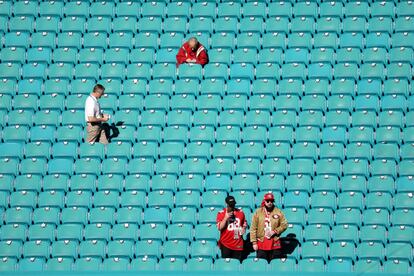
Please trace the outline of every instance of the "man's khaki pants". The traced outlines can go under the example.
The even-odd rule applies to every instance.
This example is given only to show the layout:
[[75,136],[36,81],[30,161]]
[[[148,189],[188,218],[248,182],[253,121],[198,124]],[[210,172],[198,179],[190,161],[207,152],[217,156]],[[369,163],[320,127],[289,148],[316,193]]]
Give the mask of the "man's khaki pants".
[[87,123],[87,129],[86,127],[87,132],[87,136],[86,138],[87,142],[91,143],[92,142],[99,142],[103,144],[108,144],[108,140],[107,138],[109,135],[109,125],[104,123],[99,123],[95,124]]

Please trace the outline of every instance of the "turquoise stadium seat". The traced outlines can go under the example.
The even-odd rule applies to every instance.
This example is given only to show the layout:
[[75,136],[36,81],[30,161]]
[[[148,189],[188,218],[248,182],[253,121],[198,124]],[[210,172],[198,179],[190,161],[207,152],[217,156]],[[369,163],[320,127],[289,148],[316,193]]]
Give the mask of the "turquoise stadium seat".
[[[413,101],[411,83],[413,49],[413,10],[411,1],[330,2],[272,1],[214,2],[70,2],[2,1],[0,5],[0,159],[0,257],[0,270],[37,271],[128,270],[218,271],[357,272],[409,273],[412,269],[412,185]],[[228,194],[235,196],[250,224],[253,210],[260,205],[263,194],[271,190],[289,222],[287,233],[294,233],[302,245],[285,259],[273,260],[269,265],[250,256],[241,263],[218,259],[216,217]],[[105,86],[107,95],[101,99],[101,108],[112,115],[120,132],[107,146],[84,144],[84,101],[97,81]],[[177,49],[191,36],[196,36],[209,52],[210,63],[205,66],[175,66]]]

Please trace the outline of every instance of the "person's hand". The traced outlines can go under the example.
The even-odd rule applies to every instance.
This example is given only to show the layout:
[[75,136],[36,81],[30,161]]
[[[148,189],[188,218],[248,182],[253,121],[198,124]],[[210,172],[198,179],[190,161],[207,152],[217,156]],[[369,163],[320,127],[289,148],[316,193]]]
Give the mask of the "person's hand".
[[192,63],[193,61],[194,60],[189,58],[187,59],[186,60],[187,63]]
[[224,217],[225,222],[226,221],[231,217],[233,216],[233,211],[229,212],[226,211],[226,213]]
[[107,122],[109,119],[109,115],[107,114],[103,114],[103,116],[102,120],[105,122]]
[[254,243],[253,246],[254,251],[257,251],[258,250],[258,246],[257,243]]
[[265,235],[267,239],[271,239],[275,234],[275,232],[273,231],[269,231],[265,233]]
[[241,231],[240,234],[243,235],[245,234],[246,230],[247,229],[243,227],[242,229],[241,227]]

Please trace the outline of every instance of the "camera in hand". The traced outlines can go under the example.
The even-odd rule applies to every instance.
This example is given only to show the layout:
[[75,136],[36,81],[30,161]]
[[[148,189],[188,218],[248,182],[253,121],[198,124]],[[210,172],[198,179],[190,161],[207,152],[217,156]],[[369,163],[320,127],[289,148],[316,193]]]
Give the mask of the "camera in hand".
[[234,223],[236,219],[234,212],[235,208],[235,204],[233,205],[234,204],[230,205],[229,204],[228,211],[228,212],[232,212],[234,213],[230,216],[229,220],[229,223]]
[[[236,202],[233,196],[228,196],[225,201],[226,201],[227,205],[227,211],[230,212],[234,212],[236,204]],[[229,223],[234,223],[236,219],[234,213],[233,213],[229,219]]]

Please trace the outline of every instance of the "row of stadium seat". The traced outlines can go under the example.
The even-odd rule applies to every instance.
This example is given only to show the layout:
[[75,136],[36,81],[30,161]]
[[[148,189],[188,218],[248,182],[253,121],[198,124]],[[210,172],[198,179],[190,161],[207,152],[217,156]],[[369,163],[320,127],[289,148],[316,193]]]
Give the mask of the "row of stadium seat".
[[[205,31],[192,32],[185,37],[195,36],[207,49],[234,48],[254,48],[258,49],[277,48],[285,49],[290,48],[303,48],[311,50],[314,48],[341,49],[352,48],[360,49],[369,48],[382,48],[386,49],[404,47],[411,48],[414,40],[414,32],[399,32],[391,35],[385,32],[374,32],[367,34],[352,32],[346,32],[339,35],[333,32],[320,32],[316,33],[294,32],[287,35],[283,29],[262,33],[247,31],[237,35],[226,30],[214,33]],[[82,36],[81,32],[65,31],[56,35],[54,32],[42,32],[32,33],[24,31],[10,32],[4,34],[0,31],[0,46],[25,48],[25,49],[42,47],[49,48],[73,48],[77,49],[88,48],[95,48],[99,49],[110,48],[140,49],[144,48],[155,49],[166,49],[179,48],[185,36],[177,30],[164,33],[155,28],[142,31],[134,36],[132,32],[116,32],[109,34],[105,32],[96,32],[86,33]]]
[[[384,96],[390,103],[388,107],[384,102],[381,106],[384,110],[390,109],[401,110],[411,109],[414,105],[412,88],[407,79],[390,79],[383,81],[376,79],[364,79],[357,81],[349,79],[335,79],[330,82],[324,79],[313,79],[304,81],[296,79],[283,79],[278,81],[269,76],[268,68],[259,66],[256,70],[256,78],[261,74],[264,78],[258,78],[251,83],[248,79],[231,79],[226,82],[222,79],[213,78],[204,80],[186,79],[175,80],[167,79],[155,79],[148,82],[144,79],[130,79],[126,80],[112,79],[100,80],[106,89],[101,99],[101,105],[104,110],[110,104],[110,109],[115,109],[114,105],[119,97],[119,109],[142,109],[144,95],[150,94],[147,100],[153,97],[175,96],[171,99],[194,102],[196,96],[198,101],[197,106],[199,110],[208,109],[220,110],[229,106],[228,99],[237,100],[234,109],[246,109],[248,96],[250,100],[250,109],[265,109],[272,110],[274,106],[279,109],[291,109],[281,104],[268,103],[274,100],[273,96],[283,96],[277,98],[277,102],[283,101],[283,97],[298,103],[294,106],[300,107],[299,101],[302,95],[319,99],[321,106],[312,105],[308,108],[304,105],[305,109],[322,110],[328,108],[334,110],[343,109],[351,111],[354,106],[353,100],[361,99],[365,96],[369,100],[378,102],[378,96]],[[37,109],[38,96],[46,95],[39,100],[40,109],[58,109],[52,103],[57,102],[56,106],[65,107],[69,109],[82,109],[86,95],[90,95],[93,79],[76,79],[71,81],[59,78],[54,80],[25,79],[21,80],[3,79],[0,94],[0,98],[3,104],[0,108],[10,110],[12,97],[14,109]],[[42,105],[42,101],[46,101],[48,105]],[[185,107],[180,109],[195,109]],[[67,99],[63,105],[65,95]],[[372,109],[371,105],[365,109]],[[211,101],[215,104],[207,104]],[[130,105],[125,103],[131,101]],[[23,104],[26,100],[28,104]],[[362,104],[359,109],[363,108]]]
[[[145,208],[143,213],[140,203],[135,203],[134,195],[139,192],[123,192],[123,199],[130,199],[121,207],[114,211],[117,206],[90,208],[77,206],[61,209],[57,207],[45,207],[34,209],[27,207],[12,207],[6,210],[0,208],[0,217],[5,224],[24,224],[28,225],[49,224],[81,224],[85,225],[89,223],[98,224],[97,228],[103,228],[99,223],[113,224],[115,215],[118,223],[130,223],[135,224],[144,222],[148,224],[162,224],[161,233],[147,232],[147,234],[152,234],[153,239],[165,239],[165,224],[174,223],[195,225],[209,223],[214,227],[217,213],[222,207],[222,202],[213,202],[211,207],[199,209],[198,216],[195,207],[181,207],[175,208],[170,212],[168,208],[160,207]],[[357,242],[354,230],[350,225],[360,226],[365,225],[393,227],[398,226],[401,231],[394,231],[397,236],[388,239],[394,241],[413,243],[409,236],[412,232],[413,223],[409,220],[413,213],[413,209],[399,209],[392,211],[379,208],[363,210],[362,212],[357,208],[348,207],[335,210],[324,208],[309,209],[307,214],[304,208],[286,207],[283,211],[292,218],[287,234],[294,230],[298,237],[302,237],[302,227],[307,224],[326,225],[343,225],[343,229],[341,239]],[[252,211],[248,208],[244,208],[247,219],[251,222]],[[104,240],[107,235],[100,233],[96,228],[95,234]],[[179,233],[186,237],[188,233],[184,231]],[[213,201],[217,200],[213,195],[209,198]],[[223,199],[221,196],[218,200]]]
[[[79,243],[77,240],[59,240],[52,243],[44,240],[27,241],[22,245],[22,241],[12,241],[0,242],[0,246],[6,249],[5,257],[16,258],[21,257],[20,251],[24,257],[36,257],[40,258],[59,257],[76,258],[79,254],[81,257],[98,257],[105,258],[106,254],[109,258],[114,257],[134,258],[135,257],[160,257],[162,253],[165,259],[170,257],[187,258],[191,255],[192,258],[202,257],[209,258],[217,256],[217,246],[215,241],[208,241],[202,240],[196,241],[190,244],[186,241],[173,240],[164,242],[163,246],[158,242],[138,241],[121,239],[107,242],[101,241],[84,241]],[[393,243],[389,244],[385,247],[380,243],[376,242],[363,242],[359,244],[356,249],[353,244],[349,244],[342,242],[332,243],[329,248],[326,243],[316,241],[303,243],[296,254],[304,259],[309,258],[313,258],[322,260],[330,258],[384,260],[386,255],[389,260],[395,259],[409,261],[412,257],[412,246],[408,244]],[[211,228],[215,229],[215,224]]]
[[337,17],[321,17],[317,19],[307,16],[295,17],[291,19],[279,16],[267,18],[257,15],[248,16],[243,18],[231,17],[220,17],[216,19],[204,17],[197,17],[189,19],[181,17],[170,17],[163,19],[159,17],[148,16],[138,19],[134,17],[119,17],[112,19],[109,17],[95,16],[87,19],[80,16],[70,16],[61,18],[57,16],[45,16],[36,18],[32,16],[18,16],[9,18],[5,16],[0,16],[0,30],[14,32],[31,32],[36,31],[40,33],[45,32],[77,32],[82,33],[86,30],[91,33],[94,32],[102,32],[109,33],[112,31],[133,32],[137,30],[143,31],[188,33],[199,32],[230,32],[234,33],[243,32],[283,32],[287,33],[292,32],[306,32],[310,33],[323,32],[334,32],[339,34],[343,32],[358,32],[362,33],[373,32],[384,32],[388,33],[401,32],[412,32],[414,27],[414,17],[408,16],[395,18],[385,17],[375,17],[367,19],[364,17],[352,16],[341,19]]
[[[339,178],[332,175],[318,175],[312,178],[308,175],[293,175],[287,176],[271,174],[263,175],[259,177],[245,174],[233,176],[231,180],[229,176],[208,176],[208,180],[204,180],[202,175],[185,174],[178,177],[171,175],[157,175],[153,176],[138,174],[125,176],[121,175],[107,174],[96,176],[85,174],[81,174],[70,176],[58,174],[42,176],[38,174],[22,174],[17,176],[0,174],[0,191],[54,191],[83,190],[92,192],[97,190],[130,191],[141,191],[145,192],[156,191],[189,191],[200,192],[206,190],[221,190],[225,187],[234,191],[240,196],[249,200],[253,198],[252,192],[269,190],[278,191],[303,191],[309,193],[322,192],[321,198],[326,196],[327,200],[333,197],[332,193],[347,192],[358,192],[356,199],[362,201],[362,195],[369,193],[371,197],[382,196],[373,193],[409,193],[413,180],[412,176],[401,177],[394,179],[385,175],[372,176],[367,179],[359,175],[347,175]],[[331,205],[324,203],[316,206],[334,206],[334,200]],[[212,184],[212,181],[217,181],[222,184]],[[254,204],[255,200],[251,200],[248,205]],[[258,194],[256,204],[260,201]],[[281,202],[280,195],[277,199]],[[194,201],[199,203],[199,198]],[[226,181],[218,181],[222,178]],[[384,206],[390,203],[384,202]]]
[[[214,126],[199,125],[189,129],[183,126],[171,126],[164,129],[152,122],[150,125],[142,126],[137,129],[135,125],[123,125],[117,128],[117,132],[112,139],[113,142],[118,141],[134,143],[139,142],[156,142],[160,143],[163,141],[172,142],[177,141],[183,144],[189,142],[206,142],[210,143],[231,142],[239,143],[242,142],[259,142],[257,146],[252,145],[252,149],[256,147],[260,151],[261,144],[271,144],[281,142],[294,143],[302,143],[306,142],[318,144],[323,143],[340,143],[344,144],[351,143],[405,143],[409,144],[414,142],[413,131],[414,127],[404,127],[402,131],[399,127],[386,126],[376,129],[375,134],[372,126],[361,126],[353,127],[348,129],[342,126],[332,126],[321,128],[309,125],[296,127],[281,125],[277,125],[268,129],[263,126],[256,126],[230,125],[220,126],[215,130]],[[71,125],[58,126],[44,125],[32,127],[29,131],[28,126],[22,125],[4,126],[0,133],[3,142],[40,142],[44,141],[48,142],[52,142],[56,141],[61,142],[71,141],[82,142],[83,127]],[[153,145],[147,148],[153,150]],[[241,132],[240,127],[244,127]],[[204,154],[209,154],[206,150]],[[409,146],[407,150],[409,153]]]
[[[330,125],[358,125],[376,126],[377,122],[381,125],[411,125],[411,115],[414,108],[414,95],[407,98],[400,94],[387,95],[378,97],[380,85],[359,81],[360,92],[358,96],[340,94],[326,97],[323,90],[329,88],[323,86],[319,87],[311,82],[307,83],[305,91],[313,89],[313,93],[320,88],[319,94],[306,92],[304,96],[299,93],[274,95],[277,84],[273,81],[254,81],[253,86],[253,95],[247,92],[230,93],[222,97],[218,94],[195,95],[196,84],[193,93],[172,95],[161,93],[150,93],[149,95],[131,94],[126,95],[106,94],[100,98],[100,107],[107,113],[115,113],[119,118],[115,119],[127,122],[143,121],[147,118],[157,118],[163,121],[167,120],[169,125],[189,125],[193,123],[197,125],[217,125],[217,119],[220,115],[220,125],[243,125],[244,121],[247,126],[254,125],[269,126],[271,122],[278,124],[283,116],[291,120],[285,120],[284,125],[296,125],[298,121],[304,123],[303,119],[318,118],[321,122],[313,121],[308,122],[321,126],[324,122],[324,116],[327,122],[334,119]],[[11,125],[21,124],[26,125],[31,125],[34,116],[37,125],[60,124],[60,115],[71,114],[72,118],[62,119],[63,124],[82,124],[81,114],[84,109],[84,103],[88,96],[87,94],[64,95],[55,93],[43,95],[39,98],[37,94],[20,93],[16,95],[0,94],[1,110],[9,112],[7,121],[5,116],[3,121]],[[156,82],[149,88],[156,90],[160,89]],[[233,89],[237,89],[237,83],[232,82],[228,84]],[[203,117],[212,119],[205,123],[198,120]],[[250,89],[248,83],[240,82],[241,86]],[[356,118],[361,116],[369,119],[364,122]],[[21,89],[28,87],[25,83],[21,82]],[[333,114],[343,117],[339,119],[332,118]],[[176,119],[181,116],[182,122]],[[177,84],[176,91],[180,89]],[[217,117],[215,121],[211,116]],[[149,124],[142,122],[144,126]],[[54,118],[49,121],[47,118]]]
[[[214,226],[218,210],[221,210],[223,203],[217,201],[214,195],[218,194],[226,197],[226,193],[211,192],[209,198],[205,192],[206,205],[210,205],[199,210],[197,219],[197,212],[195,207],[178,207],[173,209],[171,213],[167,207],[146,207],[143,213],[141,207],[146,203],[136,202],[135,195],[140,193],[136,191],[122,192],[121,197],[124,201],[119,209],[119,203],[101,204],[105,206],[92,208],[88,211],[87,203],[75,207],[76,197],[71,197],[70,207],[60,209],[55,202],[49,203],[53,207],[47,206],[33,209],[29,207],[22,207],[18,206],[7,209],[0,208],[0,218],[3,224],[40,224],[44,223],[59,224],[73,223],[77,224],[100,223],[110,224],[114,222],[116,217],[118,223],[142,223],[143,218],[146,224],[158,223],[163,225],[171,223],[182,223],[194,225],[201,223],[210,223]],[[390,223],[394,226],[403,226],[402,231],[407,226],[414,226],[409,219],[413,214],[413,209],[398,209],[391,211],[385,208],[379,208],[360,210],[356,207],[348,207],[334,210],[327,208],[316,208],[308,210],[308,215],[300,204],[292,201],[288,203],[299,207],[292,207],[286,206],[283,210],[287,215],[291,216],[290,223],[299,225],[288,226],[290,230],[296,233],[298,237],[302,237],[301,230],[306,224],[329,225],[344,225],[349,228],[349,224],[358,226],[369,225],[390,227]],[[413,242],[408,239],[403,241],[413,231],[400,235],[395,238],[403,242]],[[247,218],[251,221],[252,213],[251,207],[245,207],[244,210]],[[161,233],[153,233],[153,239],[165,239],[164,234],[156,236]],[[348,237],[355,232],[351,229],[343,231],[343,235]],[[46,192],[43,199],[49,195],[54,193]],[[357,236],[353,236],[352,241],[356,242]],[[80,195],[89,193],[78,191]],[[351,202],[343,205],[352,206]],[[354,199],[349,195],[348,199]],[[359,204],[353,202],[354,206]],[[261,193],[263,195],[269,191]]]
[[182,65],[176,71],[176,65],[171,63],[156,64],[152,66],[140,63],[135,64],[113,63],[100,65],[92,63],[83,63],[75,65],[59,63],[48,66],[45,64],[35,62],[22,65],[19,63],[4,63],[0,64],[0,78],[20,79],[20,77],[31,79],[44,79],[48,78],[71,79],[74,77],[77,79],[125,79],[152,79],[174,79],[177,77],[181,79],[223,79],[243,79],[252,80],[256,77],[274,79],[278,78],[306,80],[307,79],[326,79],[330,80],[344,78],[356,80],[361,79],[411,79],[412,75],[412,66],[408,63],[393,63],[385,65],[380,63],[372,63],[359,66],[353,63],[339,63],[332,66],[328,63],[314,63],[307,65],[303,63],[288,63],[284,64],[280,67],[274,64],[262,64],[256,68],[252,63],[239,63],[228,65],[221,63],[208,64],[203,68],[199,65]]
[[[411,48],[400,47],[389,49],[374,47],[368,47],[362,50],[355,48],[340,49],[335,52],[332,48],[315,48],[310,51],[303,48],[287,49],[284,51],[278,48],[265,48],[257,51],[256,42],[249,44],[243,44],[238,38],[237,43],[239,45],[238,49],[224,48],[214,48],[208,51],[210,63],[223,63],[229,65],[233,62],[236,63],[274,63],[274,65],[293,62],[309,64],[324,63],[332,64],[345,62],[354,63],[375,63],[379,64],[398,63],[403,62],[412,64],[413,52]],[[8,47],[0,50],[0,58],[3,62],[28,63],[43,63],[52,64],[52,59],[54,63],[69,63],[73,64],[82,63],[96,63],[101,65],[115,63],[154,63],[155,59],[158,63],[175,63],[178,50],[182,43],[182,39],[180,39],[172,45],[170,41],[166,47],[161,43],[162,49],[155,51],[154,49],[146,48],[137,49],[113,48],[108,49],[96,48],[86,48],[82,49],[70,48],[57,48],[52,51],[52,49],[44,46],[25,49],[21,47]]]
[[[93,193],[87,190],[76,190],[66,193],[62,191],[50,191],[38,193],[34,191],[17,191],[10,194],[1,191],[0,207],[27,207],[31,208],[42,207],[81,207],[85,208],[100,207],[118,208],[120,206],[130,206],[147,208],[158,207],[201,207],[222,206],[222,201],[226,195],[225,191],[231,189],[229,184],[220,186],[207,187],[207,191],[202,194],[198,191],[181,191],[174,193],[170,190],[156,190],[148,193],[135,191],[118,192],[122,183],[104,183],[114,190],[108,190],[104,187],[99,187],[100,191]],[[331,209],[342,208],[368,209],[370,213],[376,213],[378,209],[390,210],[394,209],[414,209],[413,193],[398,193],[393,196],[389,193],[377,192],[367,193],[365,197],[360,192],[343,192],[336,196],[334,192],[315,192],[310,195],[304,190],[310,187],[304,187],[297,191],[279,192],[274,192],[276,197],[275,204],[285,208],[298,207],[308,209],[310,205],[314,208],[327,208]],[[255,197],[253,192],[244,190],[232,193],[237,197],[238,205],[252,210],[260,206],[263,196],[267,191],[261,192]],[[325,222],[333,225],[333,211],[330,210],[319,212],[320,217],[325,216]],[[100,214],[104,217],[113,218],[114,210]],[[159,209],[160,217],[165,213],[170,211]],[[166,189],[175,189],[175,187],[164,184]],[[93,188],[93,182],[88,184]],[[14,209],[8,209],[12,214]],[[297,188],[292,185],[291,189]]]
[[[77,142],[69,141],[50,143],[42,141],[23,144],[6,142],[0,145],[0,158],[11,158],[23,160],[31,158],[43,159],[52,158],[70,158],[74,159],[81,158],[96,158],[100,160],[118,158],[129,159],[133,156],[138,157],[149,157],[153,159],[171,157],[182,158],[201,158],[205,159],[218,158],[228,158],[232,159],[243,158],[254,158],[263,160],[265,156],[269,159],[274,158],[292,159],[307,158],[315,160],[322,159],[335,159],[339,160],[350,159],[375,160],[409,160],[414,159],[413,152],[414,147],[412,143],[402,145],[386,143],[380,143],[373,145],[366,142],[353,142],[346,145],[340,143],[330,142],[318,144],[310,142],[299,142],[292,145],[287,142],[278,142],[265,144],[258,142],[245,142],[238,144],[234,142],[219,142],[212,144],[205,142],[201,143],[197,142],[186,143],[175,141],[165,141],[159,145],[155,142],[143,141],[132,146],[131,143],[119,142],[110,144],[105,148],[100,144],[81,144],[79,147]],[[115,162],[113,160],[104,162]]]
[[358,260],[353,264],[352,260],[342,259],[336,259],[328,260],[325,264],[322,260],[310,258],[306,258],[298,261],[291,259],[277,259],[272,261],[271,264],[267,264],[266,260],[249,258],[241,264],[236,260],[230,259],[216,259],[213,266],[213,260],[209,258],[196,258],[185,260],[181,258],[163,258],[158,262],[156,258],[147,257],[134,259],[120,257],[108,258],[89,257],[79,258],[75,261],[71,258],[51,258],[46,261],[45,259],[32,257],[33,258],[23,258],[19,260],[12,258],[5,258],[1,266],[7,271],[63,271],[123,271],[152,272],[156,271],[183,272],[209,271],[224,272],[248,272],[253,273],[266,272],[319,272],[323,271],[332,272],[353,272],[364,273],[368,272],[375,273],[408,273],[412,270],[408,261],[395,259],[382,262],[368,259]]
[[[120,223],[116,224],[114,220],[110,220],[109,215],[101,219],[97,219],[98,209],[91,209],[90,214],[90,224],[85,225],[69,223],[55,225],[51,222],[47,223],[29,225],[21,224],[5,224],[0,227],[0,232],[2,235],[2,241],[21,241],[21,242],[37,240],[49,241],[70,240],[80,241],[99,240],[105,242],[113,240],[149,240],[166,241],[167,236],[169,242],[181,240],[186,242],[196,240],[217,240],[219,233],[215,228],[215,224],[210,222],[202,222],[198,224],[193,223],[190,216],[190,221],[169,224],[167,229],[164,224],[142,224],[142,220],[140,217],[135,223],[130,222]],[[329,242],[344,242],[348,248],[364,242],[374,242],[388,246],[391,244],[401,244],[406,243],[408,246],[412,246],[410,240],[414,230],[413,226],[398,226],[388,227],[388,231],[383,225],[367,225],[359,227],[354,224],[340,224],[331,227],[326,224],[315,223],[314,221],[309,221],[309,225],[305,225],[304,229],[300,223],[289,224],[287,233],[294,233],[300,242],[318,241],[326,243]],[[407,254],[401,258],[408,258],[411,254]],[[115,213],[110,208],[108,214]],[[136,224],[139,220],[141,225]],[[153,232],[158,232],[156,236]],[[344,256],[334,256],[337,257],[346,257]],[[356,259],[353,255],[352,259]],[[121,214],[119,219],[122,219]]]
[[75,171],[79,174],[89,174],[112,173],[125,175],[130,174],[152,174],[156,173],[178,175],[182,173],[187,174],[226,174],[230,175],[239,174],[251,174],[255,175],[268,174],[279,174],[286,175],[290,174],[321,175],[332,175],[336,176],[347,175],[377,176],[388,175],[394,177],[412,175],[411,169],[414,162],[413,158],[399,162],[391,159],[377,159],[370,162],[363,159],[348,159],[343,161],[336,159],[322,159],[315,162],[312,158],[301,157],[289,160],[282,158],[269,158],[261,160],[257,158],[248,157],[235,160],[228,157],[220,157],[209,159],[191,158],[182,160],[178,157],[165,157],[155,160],[150,157],[138,157],[128,160],[121,158],[108,158],[102,162],[97,158],[82,158],[75,161],[68,157],[47,160],[42,158],[23,159],[20,163],[18,159],[6,158],[0,160],[2,167],[2,173],[16,175],[20,172],[24,174],[38,174],[42,175],[58,173],[72,175]]
[[66,2],[50,2],[26,1],[22,3],[12,3],[5,0],[1,5],[1,15],[30,16],[71,16],[82,16],[86,17],[93,16],[115,17],[132,16],[137,17],[141,16],[182,17],[229,17],[233,16],[238,17],[242,16],[246,17],[253,16],[279,16],[290,17],[311,16],[316,18],[319,16],[330,16],[334,17],[353,16],[375,17],[378,16],[389,17],[414,15],[412,1],[406,1],[402,2],[397,5],[392,1],[373,2],[367,1],[363,2],[355,1],[338,1],[334,2],[310,1],[294,3],[296,1],[288,1],[272,2],[264,1],[250,2],[226,1],[222,3],[217,3],[210,1],[191,3],[191,1],[179,1],[170,3],[162,1],[158,2],[142,1],[119,3],[110,1],[89,3],[89,1]]

